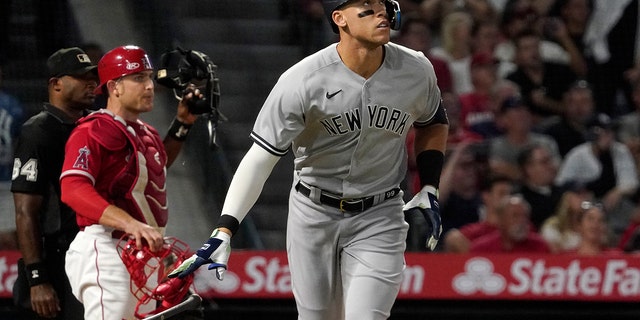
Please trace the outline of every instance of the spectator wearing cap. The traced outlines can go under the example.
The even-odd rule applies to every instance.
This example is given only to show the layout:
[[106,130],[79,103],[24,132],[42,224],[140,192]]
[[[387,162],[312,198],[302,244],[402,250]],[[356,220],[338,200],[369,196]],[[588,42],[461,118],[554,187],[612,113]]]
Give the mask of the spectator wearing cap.
[[496,61],[489,53],[480,52],[473,55],[470,64],[471,80],[473,87],[473,91],[460,95],[460,106],[461,104],[460,118],[464,129],[470,130],[479,123],[493,120],[493,113],[491,110],[492,89],[497,80],[496,71]]
[[16,232],[22,257],[19,263],[18,277],[13,288],[14,301],[26,318],[83,319],[83,307],[72,294],[64,268],[66,250],[78,231],[74,212],[60,201],[61,190],[59,181],[64,157],[65,144],[78,119],[87,113],[87,109],[93,105],[95,98],[94,92],[98,81],[97,69],[88,56],[78,47],[59,49],[48,58],[47,63],[49,77],[48,82],[48,101],[41,112],[32,117],[22,126],[15,153],[14,170],[18,174],[13,177],[11,189],[15,205]]
[[603,204],[605,211],[609,213],[609,224],[615,236],[619,236],[628,225],[635,206],[630,198],[636,191],[638,187],[637,169],[631,153],[624,144],[616,140],[614,122],[605,113],[599,113],[588,124],[588,141],[573,148],[565,157],[560,167],[555,183],[560,185],[573,182],[584,184],[594,195],[595,199]]
[[540,127],[540,130],[554,139],[558,145],[560,154],[563,158],[573,147],[585,142],[585,138],[587,129],[587,122],[594,116],[595,108],[593,94],[590,85],[584,80],[580,80],[573,83],[563,97],[562,103],[563,108],[561,117],[555,117],[546,124]]
[[526,148],[531,145],[540,145],[548,150],[553,160],[559,162],[560,158],[558,151],[557,145],[553,139],[546,135],[538,133],[532,131],[532,122],[531,113],[520,97],[516,96],[509,97],[502,103],[496,120],[498,125],[504,133],[489,140],[489,167],[493,173],[507,176],[518,182],[523,178],[517,160],[520,153]]

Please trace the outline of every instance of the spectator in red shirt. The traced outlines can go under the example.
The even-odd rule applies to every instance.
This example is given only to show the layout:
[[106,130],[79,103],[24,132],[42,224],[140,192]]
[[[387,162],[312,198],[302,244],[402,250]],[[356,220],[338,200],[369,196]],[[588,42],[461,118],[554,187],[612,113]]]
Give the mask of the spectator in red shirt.
[[489,119],[493,119],[493,114],[491,111],[491,98],[492,88],[497,79],[496,72],[496,61],[493,57],[486,53],[477,53],[472,56],[470,67],[471,73],[471,81],[473,85],[473,91],[460,95],[461,111],[461,120],[465,129],[470,129],[476,123]]
[[504,198],[509,196],[514,190],[514,185],[511,179],[501,176],[488,178],[482,189],[482,195],[483,207],[481,213],[481,221],[465,225],[458,229],[456,228],[449,230],[444,237],[444,251],[455,253],[468,253],[471,242],[477,238],[485,235],[497,230],[497,225],[499,221],[499,217],[496,211],[497,204]]
[[480,237],[471,242],[470,253],[551,253],[550,248],[540,235],[531,230],[529,217],[530,215],[530,207],[521,195],[512,195],[503,198],[499,201],[495,211],[498,216],[498,229],[490,233]]

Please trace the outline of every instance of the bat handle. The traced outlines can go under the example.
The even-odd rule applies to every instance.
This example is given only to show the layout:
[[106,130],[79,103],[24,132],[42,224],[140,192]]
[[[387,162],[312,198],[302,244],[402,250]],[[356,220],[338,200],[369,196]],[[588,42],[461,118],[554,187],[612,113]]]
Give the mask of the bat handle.
[[202,299],[198,294],[192,294],[182,302],[168,309],[156,314],[150,316],[143,319],[144,320],[161,320],[168,319],[183,312],[191,310],[196,308],[201,305]]

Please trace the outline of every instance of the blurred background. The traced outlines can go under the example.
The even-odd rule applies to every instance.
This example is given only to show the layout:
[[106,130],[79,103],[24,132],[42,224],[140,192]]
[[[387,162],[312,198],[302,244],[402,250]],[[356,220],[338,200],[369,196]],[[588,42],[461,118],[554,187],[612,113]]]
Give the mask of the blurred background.
[[[447,161],[449,176],[443,178],[441,193],[449,228],[454,229],[485,219],[480,208],[482,187],[490,170],[506,175],[515,183],[526,187],[527,181],[515,163],[504,165],[491,148],[494,138],[506,136],[526,124],[526,132],[548,135],[555,146],[551,156],[560,164],[569,150],[585,141],[581,135],[588,132],[587,116],[564,113],[570,103],[563,95],[576,87],[574,80],[585,80],[593,94],[593,108],[586,113],[605,113],[617,124],[626,116],[632,120],[640,101],[631,96],[640,71],[635,62],[637,56],[638,0],[595,1],[578,0],[400,0],[404,18],[411,26],[417,20],[420,26],[392,32],[393,40],[425,53],[433,61],[452,125]],[[12,125],[17,126],[40,110],[47,99],[46,58],[60,48],[77,46],[85,49],[95,64],[104,52],[121,45],[134,44],[145,48],[156,68],[162,54],[177,47],[204,52],[216,64],[221,94],[219,109],[226,119],[218,123],[216,148],[210,146],[206,119],[200,119],[193,128],[180,156],[168,172],[170,217],[167,234],[177,236],[195,249],[208,237],[219,215],[228,185],[237,165],[251,144],[249,134],[260,107],[281,73],[304,57],[337,40],[326,21],[320,0],[153,0],[0,0],[0,91],[14,97],[21,108],[21,114]],[[393,319],[510,319],[521,315],[589,319],[638,317],[640,306],[607,303],[496,301],[400,301],[394,309]],[[261,196],[232,242],[233,249],[284,250],[288,195],[292,179],[292,159],[290,153],[278,163]],[[566,84],[542,83],[519,93],[532,115],[506,115],[517,108],[504,104],[505,96],[495,88],[505,80],[518,82],[517,71],[527,65],[511,43],[525,27],[531,27],[546,46],[541,45],[541,55],[532,57],[554,65],[548,68],[548,78],[557,80],[552,71],[560,69]],[[229,319],[295,319],[295,306],[292,300],[224,301],[206,302],[208,316]],[[169,125],[175,112],[176,101],[171,90],[156,84],[155,110],[141,117],[163,133]],[[9,182],[6,177],[0,183],[0,227],[4,238],[15,226]],[[629,206],[619,228],[611,231],[613,240],[619,238],[626,227],[640,224],[637,185],[625,195]],[[585,40],[589,21],[596,14],[596,8],[610,12],[598,15],[603,31],[590,42]],[[639,130],[623,141],[624,134],[616,137],[629,148],[634,161],[640,159]],[[609,39],[609,56],[605,58],[589,49],[603,43],[597,40]],[[407,198],[413,194],[412,177],[408,176],[405,186]],[[538,230],[555,209],[551,208],[543,217],[536,217]],[[456,216],[467,204],[475,207],[467,217]],[[487,65],[496,66],[489,74],[473,71]],[[9,146],[16,136],[6,135],[2,141]],[[565,141],[570,134],[580,135],[577,140]],[[554,184],[556,168],[549,180],[548,184]],[[612,239],[608,246],[618,246]],[[2,305],[10,309],[8,301]]]

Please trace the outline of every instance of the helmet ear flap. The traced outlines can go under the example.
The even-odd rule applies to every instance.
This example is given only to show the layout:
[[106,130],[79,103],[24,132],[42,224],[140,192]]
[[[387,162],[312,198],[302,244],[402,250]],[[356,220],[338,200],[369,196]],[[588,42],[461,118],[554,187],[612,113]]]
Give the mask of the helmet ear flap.
[[401,12],[399,3],[395,0],[386,0],[385,3],[387,14],[390,24],[390,28],[393,30],[399,30],[401,27]]

